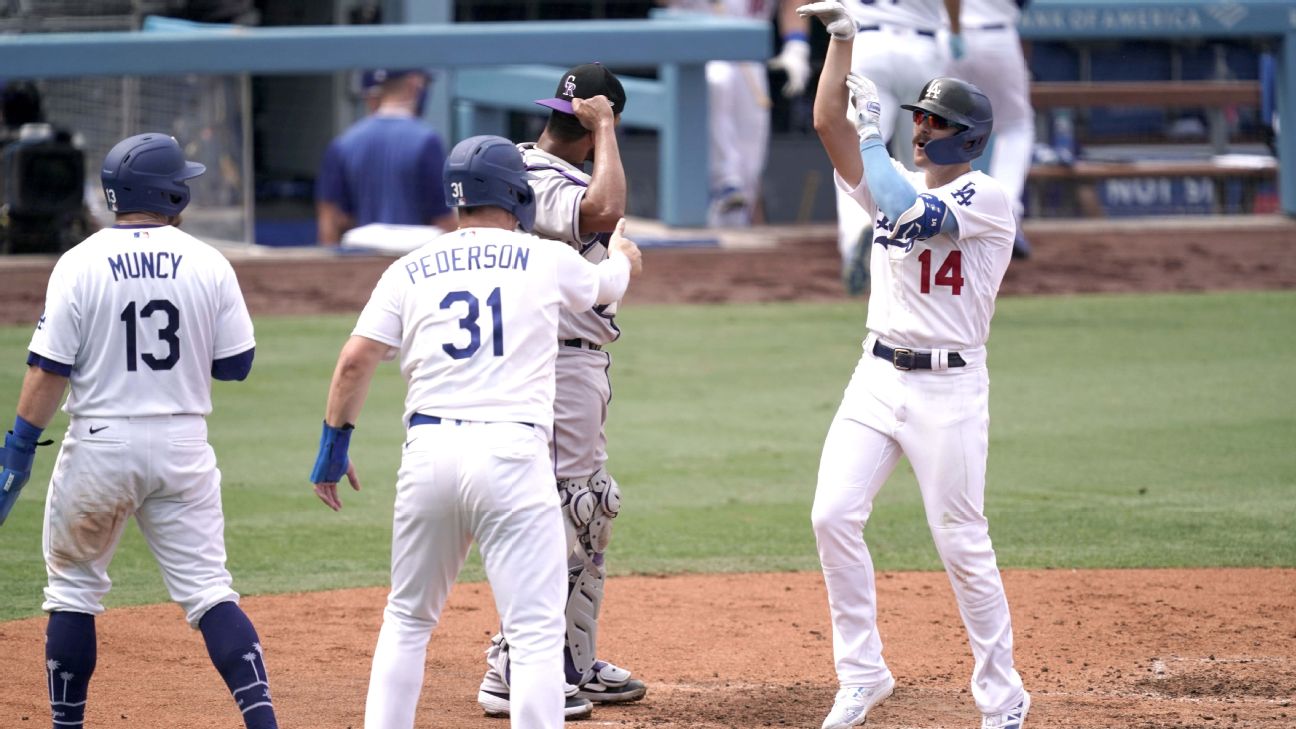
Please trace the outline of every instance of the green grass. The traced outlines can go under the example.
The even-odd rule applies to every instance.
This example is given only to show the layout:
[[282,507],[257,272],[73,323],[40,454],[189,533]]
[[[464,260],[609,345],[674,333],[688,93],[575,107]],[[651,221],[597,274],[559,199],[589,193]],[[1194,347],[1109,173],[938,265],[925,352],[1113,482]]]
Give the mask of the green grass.
[[[1296,394],[1290,383],[1296,368],[1296,293],[1016,298],[1001,300],[991,341],[991,444],[987,506],[1001,567],[1296,566]],[[865,319],[862,305],[845,303],[630,308],[619,318],[627,335],[612,349],[614,394],[609,432],[611,465],[627,496],[609,563],[613,574],[817,569],[809,512],[821,441],[857,358]],[[355,317],[259,319],[257,363],[249,383],[217,383],[210,429],[224,476],[227,545],[236,588],[247,594],[382,584],[386,581],[393,485],[402,435],[399,419],[404,386],[394,365],[381,368],[351,449],[366,487],[344,494],[345,511],[335,515],[317,502],[307,483],[332,365]],[[0,620],[35,614],[45,578],[40,553],[41,507],[54,452],[41,450],[33,477],[0,537]],[[879,569],[938,569],[912,476],[904,462],[882,493],[867,531]],[[133,526],[113,563],[109,606],[166,600],[156,567]],[[29,328],[0,328],[0,413],[12,413],[20,386]],[[472,560],[462,579],[482,579],[478,561]],[[48,431],[60,439],[63,416]]]

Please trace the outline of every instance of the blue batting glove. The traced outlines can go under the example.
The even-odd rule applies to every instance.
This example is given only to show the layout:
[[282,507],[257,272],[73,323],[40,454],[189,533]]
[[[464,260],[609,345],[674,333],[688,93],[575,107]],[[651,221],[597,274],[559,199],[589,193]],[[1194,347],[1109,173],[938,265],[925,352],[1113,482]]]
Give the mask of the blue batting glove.
[[346,472],[349,464],[348,451],[350,439],[355,427],[349,423],[340,428],[330,426],[325,420],[322,430],[317,458],[310,476],[311,483],[337,483]]
[[30,477],[38,441],[43,430],[17,415],[14,427],[5,437],[4,446],[0,451],[0,511],[0,526],[5,522],[21,491]]

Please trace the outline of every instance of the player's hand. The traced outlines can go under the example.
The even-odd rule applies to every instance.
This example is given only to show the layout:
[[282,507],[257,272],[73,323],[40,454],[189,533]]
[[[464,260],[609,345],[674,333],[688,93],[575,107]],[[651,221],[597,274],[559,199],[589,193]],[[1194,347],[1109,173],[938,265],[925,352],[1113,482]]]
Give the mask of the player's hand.
[[879,95],[876,87],[872,81],[861,75],[854,73],[849,73],[846,80],[849,88],[856,129],[861,142],[872,137],[881,139],[880,124],[881,108]]
[[962,59],[966,53],[965,42],[963,38],[960,34],[950,34],[948,44],[951,58],[956,61]]
[[829,0],[822,2],[817,2],[797,7],[797,14],[801,17],[817,17],[825,26],[833,39],[844,41],[851,41],[856,33],[856,24],[839,0]]
[[[342,504],[337,489],[337,482],[323,482],[314,484],[314,491],[323,503],[336,512],[341,510]],[[353,463],[348,462],[346,476],[353,490],[359,491],[361,486]]]
[[610,101],[604,95],[597,95],[587,99],[575,98],[571,100],[573,112],[584,128],[591,131],[596,131],[604,124],[611,124],[615,122],[615,116]]
[[811,73],[810,62],[810,47],[808,42],[799,38],[793,38],[785,41],[780,54],[767,62],[770,68],[783,70],[787,76],[787,80],[782,88],[782,92],[785,98],[794,98],[801,95],[804,91]]
[[631,270],[631,275],[636,275],[642,272],[642,253],[634,241],[624,236],[624,231],[626,223],[625,218],[620,218],[613,232],[610,243],[611,249],[625,255],[630,262]]

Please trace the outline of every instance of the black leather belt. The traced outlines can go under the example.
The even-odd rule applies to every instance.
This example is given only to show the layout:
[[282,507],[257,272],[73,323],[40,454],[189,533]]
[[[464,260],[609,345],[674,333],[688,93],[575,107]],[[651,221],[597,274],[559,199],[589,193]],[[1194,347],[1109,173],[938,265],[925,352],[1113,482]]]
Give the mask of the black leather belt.
[[[932,354],[928,352],[921,352],[906,348],[891,348],[884,345],[879,341],[875,341],[872,351],[873,355],[888,361],[898,370],[932,369]],[[964,367],[966,363],[958,352],[952,352],[948,354],[947,363],[950,368]]]
[[1008,29],[1008,25],[1005,23],[995,23],[971,28],[973,30],[979,30],[983,31]]
[[[916,29],[905,28],[898,26],[888,26],[901,30],[911,30],[917,34],[926,37],[935,38],[936,32],[932,30]],[[874,24],[872,25],[862,25],[858,26],[858,32],[864,32],[879,31],[883,29],[881,25]]]
[[[458,425],[468,422],[480,422],[449,418],[444,419],[438,416],[424,414],[416,412],[410,418],[409,423],[409,427],[427,424],[454,424]],[[532,423],[527,423],[518,421],[518,424],[534,427]]]
[[559,340],[561,345],[568,347],[586,349],[594,351],[602,351],[602,345],[595,344],[579,338]]

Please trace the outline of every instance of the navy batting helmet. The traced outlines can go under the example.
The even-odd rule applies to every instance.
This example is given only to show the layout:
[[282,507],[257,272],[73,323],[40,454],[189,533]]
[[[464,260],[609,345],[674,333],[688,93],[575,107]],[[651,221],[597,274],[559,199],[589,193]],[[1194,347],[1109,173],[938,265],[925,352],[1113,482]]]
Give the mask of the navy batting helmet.
[[101,172],[101,177],[108,208],[115,213],[146,211],[171,216],[178,215],[189,203],[190,191],[185,181],[203,174],[206,169],[204,165],[186,160],[178,142],[171,136],[160,133],[146,133],[127,138],[116,144],[105,158]]
[[973,160],[983,153],[992,129],[993,115],[989,98],[975,85],[955,78],[941,77],[930,80],[923,88],[916,103],[902,105],[901,108],[913,111],[924,111],[938,116],[961,128],[957,133],[949,137],[928,142],[923,148],[924,154],[935,164],[956,164]]
[[491,135],[481,135],[464,139],[453,148],[446,161],[444,171],[447,205],[453,207],[495,206],[505,209],[515,216],[523,230],[530,232],[535,221],[535,195],[529,184],[530,175],[526,170],[521,154],[514,144],[505,138]]

